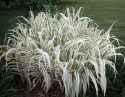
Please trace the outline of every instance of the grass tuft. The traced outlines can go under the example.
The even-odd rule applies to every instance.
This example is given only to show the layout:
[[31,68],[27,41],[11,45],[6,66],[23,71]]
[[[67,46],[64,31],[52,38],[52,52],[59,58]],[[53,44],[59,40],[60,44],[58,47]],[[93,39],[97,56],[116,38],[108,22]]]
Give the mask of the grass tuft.
[[88,87],[89,89],[90,82],[93,82],[96,91],[96,95],[98,95],[98,86],[99,84],[105,96],[107,84],[106,77],[106,64],[113,69],[116,75],[116,71],[115,64],[110,60],[112,59],[116,60],[116,56],[119,55],[124,56],[120,53],[117,53],[116,50],[124,47],[120,46],[116,48],[113,44],[116,40],[119,44],[119,40],[115,36],[110,34],[110,31],[113,25],[106,31],[99,29],[98,25],[94,21],[87,17],[80,16],[80,14],[82,7],[76,12],[74,8],[69,8],[63,13],[58,13],[54,15],[47,13],[41,12],[35,17],[32,12],[30,12],[31,18],[30,16],[29,20],[23,17],[27,24],[17,23],[17,27],[8,31],[10,31],[6,36],[7,44],[8,48],[10,43],[13,43],[13,46],[7,52],[3,54],[6,58],[11,57],[13,60],[6,62],[6,67],[15,73],[20,75],[22,79],[27,81],[29,90],[31,90],[35,87],[37,83],[41,83],[46,91],[48,91],[51,85],[54,81],[58,81],[60,83],[60,87],[65,90],[66,97],[78,97],[78,93],[82,91],[85,96]]

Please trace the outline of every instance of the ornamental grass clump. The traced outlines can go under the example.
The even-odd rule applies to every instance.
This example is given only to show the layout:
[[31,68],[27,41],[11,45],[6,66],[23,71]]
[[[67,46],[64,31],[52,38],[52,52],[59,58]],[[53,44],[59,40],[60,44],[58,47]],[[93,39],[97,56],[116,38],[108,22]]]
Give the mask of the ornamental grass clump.
[[27,24],[17,23],[17,27],[16,27],[9,32],[6,38],[8,47],[11,41],[14,45],[4,54],[6,57],[10,57],[14,60],[6,63],[6,68],[12,71],[12,72],[20,75],[23,81],[27,81],[29,89],[31,90],[35,87],[37,83],[41,83],[45,90],[48,91],[53,82],[57,81],[60,85],[60,88],[65,91],[65,97],[78,97],[78,95],[81,91],[85,95],[88,88],[89,88],[90,82],[92,82],[98,96],[98,88],[100,86],[105,96],[107,83],[106,78],[106,65],[112,69],[116,73],[115,63],[110,59],[114,58],[116,61],[116,56],[121,54],[116,52],[116,50],[123,47],[115,47],[112,43],[116,41],[119,42],[117,38],[110,34],[111,27],[107,31],[100,29],[94,21],[87,17],[81,17],[80,15],[81,7],[76,13],[73,7],[72,9],[67,8],[66,12],[53,15],[49,13],[40,12],[35,18],[32,12],[30,12],[31,18],[30,16],[29,20],[23,17]]

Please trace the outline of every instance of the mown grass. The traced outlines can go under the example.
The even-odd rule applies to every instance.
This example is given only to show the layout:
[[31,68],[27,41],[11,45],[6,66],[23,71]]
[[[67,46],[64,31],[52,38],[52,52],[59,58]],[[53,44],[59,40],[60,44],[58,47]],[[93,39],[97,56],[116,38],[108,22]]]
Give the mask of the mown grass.
[[18,8],[14,8],[8,9],[1,9],[0,12],[0,45],[3,44],[4,44],[5,32],[6,34],[8,30],[14,27],[15,23],[17,23],[18,22],[17,17],[18,16],[22,16],[23,15],[24,17],[25,13],[25,9],[22,7]]
[[[90,18],[92,19],[98,24],[100,28],[104,28],[106,31],[110,26],[111,24],[117,20],[118,20],[113,27],[111,33],[115,35],[120,39],[123,41],[124,41],[125,37],[125,0],[60,0],[60,4],[59,5],[63,10],[67,7],[72,6],[78,8],[82,6],[85,10],[84,9],[83,16],[91,17]],[[1,38],[0,44],[3,44],[4,40],[5,33],[6,33],[9,28],[10,30],[10,28],[13,24],[17,22],[16,17],[16,16],[25,15],[25,10],[22,6],[22,8],[13,8],[5,11],[0,11],[0,40]],[[124,54],[125,56],[125,50],[121,50]],[[122,43],[120,44],[125,46],[125,43]]]

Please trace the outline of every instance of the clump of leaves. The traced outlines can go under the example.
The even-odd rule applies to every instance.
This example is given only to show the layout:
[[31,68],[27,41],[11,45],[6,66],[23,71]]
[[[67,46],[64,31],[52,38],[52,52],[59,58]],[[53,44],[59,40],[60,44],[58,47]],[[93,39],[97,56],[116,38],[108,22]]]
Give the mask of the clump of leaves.
[[[111,71],[109,67],[106,67],[106,71],[107,81],[107,91],[105,95],[107,96],[106,97],[109,97],[124,97],[125,95],[125,75],[124,71],[125,69],[125,65],[123,65],[123,58],[119,57],[116,61],[116,65],[117,73],[116,77],[114,80],[114,75],[112,71]],[[87,97],[96,97],[94,90],[91,88],[87,91]],[[101,97],[105,97],[105,96],[101,94],[103,93],[100,91],[100,88],[99,91],[99,95],[97,96]],[[82,97],[82,96],[83,95],[79,96]]]
[[119,40],[115,36],[110,34],[110,29],[111,31],[112,25],[107,31],[100,29],[94,21],[87,17],[81,17],[80,13],[82,9],[81,7],[76,13],[74,8],[71,9],[67,8],[66,12],[53,15],[53,16],[49,13],[40,12],[35,18],[32,12],[29,12],[31,16],[29,20],[23,17],[27,24],[17,23],[17,27],[11,30],[9,30],[10,32],[6,38],[8,47],[11,40],[13,42],[13,46],[6,53],[2,55],[8,57],[13,57],[14,61],[6,64],[6,67],[15,73],[20,75],[22,79],[27,81],[30,91],[34,88],[39,81],[46,91],[50,88],[51,84],[55,81],[59,82],[60,88],[65,90],[65,97],[78,97],[78,93],[82,91],[85,96],[86,92],[92,82],[98,96],[98,85],[100,86],[105,96],[107,84],[106,77],[106,66],[109,66],[112,71],[116,73],[115,63],[109,59],[114,58],[116,61],[116,56],[121,54],[116,52],[117,49],[122,48],[121,46],[117,47],[113,46],[113,42],[117,41],[119,44]]
[[[13,79],[14,74],[10,74],[10,71],[6,71],[6,69],[4,67],[6,63],[5,58],[4,56],[0,61],[0,97],[13,97],[14,93],[18,91],[17,90],[13,88],[10,84],[11,84],[11,80]],[[7,50],[5,46],[0,46],[0,55],[6,51]],[[9,61],[11,60],[6,60]]]
[[[113,94],[115,94],[114,97],[121,97],[121,96],[124,97],[125,95],[125,89],[124,91],[125,87],[125,75],[124,71],[125,69],[125,65],[121,65],[123,64],[122,58],[120,58],[120,59],[116,61],[117,75],[115,80],[114,81],[112,76],[111,78],[111,74],[113,76],[110,72],[110,74],[107,73],[107,78],[108,76],[107,80],[108,78],[108,86],[110,87],[107,87],[107,94],[107,95],[112,96],[111,94],[115,93]],[[108,91],[112,91],[110,92],[108,92]],[[107,70],[109,71],[108,68]],[[118,95],[120,96],[116,96],[117,95]]]

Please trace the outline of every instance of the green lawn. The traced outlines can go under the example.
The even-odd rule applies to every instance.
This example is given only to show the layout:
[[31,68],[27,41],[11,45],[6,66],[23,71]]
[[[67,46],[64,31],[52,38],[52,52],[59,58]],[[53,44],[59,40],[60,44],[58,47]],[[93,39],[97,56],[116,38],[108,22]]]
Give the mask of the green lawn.
[[8,9],[4,9],[0,10],[0,45],[3,44],[4,44],[5,32],[6,34],[8,30],[12,28],[14,28],[16,22],[17,23],[18,22],[17,17],[18,16],[24,15],[25,13],[25,12],[24,8],[14,8],[10,9],[6,10]]
[[[64,10],[67,6],[72,6],[77,8],[82,6],[84,9],[83,16],[85,16],[89,17],[95,21],[100,27],[100,28],[104,28],[106,31],[110,26],[111,24],[117,20],[118,20],[113,27],[111,33],[115,35],[120,39],[124,41],[125,37],[125,0],[60,0],[60,2],[59,6],[62,6],[59,8]],[[8,29],[10,29],[13,24],[17,22],[16,17],[17,16],[24,15],[25,13],[25,12],[24,8],[14,8],[4,11],[0,11],[0,40],[1,38],[0,44],[3,44],[4,36]],[[125,56],[125,50],[121,50],[124,54]],[[122,43],[120,44],[125,46],[125,43]]]

